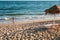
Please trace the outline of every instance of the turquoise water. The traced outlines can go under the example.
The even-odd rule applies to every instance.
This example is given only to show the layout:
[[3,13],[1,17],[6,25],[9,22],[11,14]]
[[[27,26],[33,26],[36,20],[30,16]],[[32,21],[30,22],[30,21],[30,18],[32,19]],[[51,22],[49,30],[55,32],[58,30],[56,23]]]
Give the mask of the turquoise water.
[[[51,7],[52,6],[56,4],[56,5],[60,6],[60,1],[0,1],[0,19],[8,18],[12,18],[14,16],[16,21],[22,21],[31,20],[38,19],[42,19],[42,17],[45,18],[45,17],[48,18],[50,17],[48,17],[49,15],[45,15],[44,10]],[[4,22],[6,20],[0,20],[0,22]],[[53,15],[50,15],[51,16],[53,17]],[[38,14],[38,15],[37,16],[37,14]],[[59,15],[59,17],[60,17],[60,16]]]
[[[41,12],[44,12],[45,9],[49,8],[54,5],[57,4],[59,7],[60,5],[60,1],[0,1],[0,14],[41,14]],[[42,13],[42,14],[43,14],[44,13]]]

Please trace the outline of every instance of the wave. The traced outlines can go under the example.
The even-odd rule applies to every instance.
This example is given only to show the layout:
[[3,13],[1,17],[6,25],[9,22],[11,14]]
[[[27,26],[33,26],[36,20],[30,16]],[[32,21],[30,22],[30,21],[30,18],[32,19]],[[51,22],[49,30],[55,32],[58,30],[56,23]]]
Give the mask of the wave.
[[10,8],[6,7],[4,8],[0,8],[0,10],[20,10],[22,8],[20,7],[8,7]]
[[0,16],[6,16],[4,15],[11,16],[22,15],[45,15],[43,14],[0,14]]

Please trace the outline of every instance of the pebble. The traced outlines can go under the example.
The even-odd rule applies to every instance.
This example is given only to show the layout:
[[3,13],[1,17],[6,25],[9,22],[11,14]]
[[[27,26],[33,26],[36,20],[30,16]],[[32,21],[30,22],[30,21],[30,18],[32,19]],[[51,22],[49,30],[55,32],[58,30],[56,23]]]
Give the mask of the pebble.
[[[20,40],[51,40],[54,39],[55,37],[60,36],[60,29],[57,28],[57,29],[53,26],[54,29],[49,29],[46,31],[44,30],[44,31],[42,31],[43,29],[41,31],[38,30],[37,32],[35,32],[36,30],[34,29],[39,28],[37,23],[37,25],[34,25],[33,26],[29,24],[29,25],[17,26],[17,27],[11,27],[12,26],[8,27],[8,28],[6,27],[6,28],[1,27],[1,30],[0,31],[4,33],[0,33],[0,40],[3,40],[4,37],[6,40],[8,39],[10,40],[19,40],[20,39]],[[22,30],[22,32],[17,30]],[[6,30],[6,28],[9,30]],[[4,35],[4,34],[7,34],[7,35]],[[26,30],[26,29],[28,29]],[[57,31],[57,30],[59,30]],[[13,35],[13,34],[15,34]],[[57,34],[55,35],[55,34]],[[56,36],[56,35],[58,35]],[[6,38],[8,38],[6,39]],[[30,25],[30,26],[29,25]],[[25,26],[26,26],[26,27]],[[29,27],[28,26],[29,26]],[[59,27],[60,27],[60,26]],[[30,28],[31,27],[31,28]],[[17,31],[17,32],[16,31]],[[50,33],[49,33],[50,32]]]

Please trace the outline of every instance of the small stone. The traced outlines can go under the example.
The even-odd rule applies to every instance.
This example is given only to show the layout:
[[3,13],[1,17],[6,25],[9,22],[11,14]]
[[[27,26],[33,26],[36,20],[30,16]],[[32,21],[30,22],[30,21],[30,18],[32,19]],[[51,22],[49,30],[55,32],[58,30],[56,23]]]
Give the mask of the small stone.
[[50,34],[48,34],[48,37],[50,37]]
[[27,38],[26,40],[28,40]]
[[55,36],[51,36],[52,40],[54,37]]
[[42,40],[44,40],[43,38]]
[[9,33],[6,34],[9,35]]
[[34,38],[32,35],[31,38]]
[[56,35],[60,36],[60,31],[56,33],[58,34]]

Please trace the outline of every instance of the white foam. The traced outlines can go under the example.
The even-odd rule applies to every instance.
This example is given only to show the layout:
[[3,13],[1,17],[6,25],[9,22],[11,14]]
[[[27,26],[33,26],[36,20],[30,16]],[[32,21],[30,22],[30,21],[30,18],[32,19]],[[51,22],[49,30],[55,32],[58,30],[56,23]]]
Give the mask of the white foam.
[[[29,21],[29,20],[48,20],[51,19],[51,20],[54,20],[54,15],[21,15],[21,16],[14,16],[15,17],[15,22],[19,22],[19,21],[22,21],[23,22],[23,21]],[[55,15],[55,19],[59,19],[60,18],[60,14],[57,15]],[[11,18],[12,16],[3,16],[2,18],[5,18],[6,17],[6,18]],[[4,23],[5,21],[7,22],[7,21],[11,21],[11,20],[7,20],[7,21],[6,20],[4,20]],[[0,18],[1,18],[1,17]],[[1,21],[1,20],[0,20]]]

